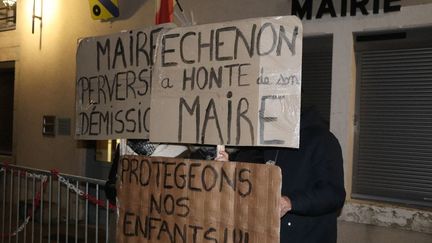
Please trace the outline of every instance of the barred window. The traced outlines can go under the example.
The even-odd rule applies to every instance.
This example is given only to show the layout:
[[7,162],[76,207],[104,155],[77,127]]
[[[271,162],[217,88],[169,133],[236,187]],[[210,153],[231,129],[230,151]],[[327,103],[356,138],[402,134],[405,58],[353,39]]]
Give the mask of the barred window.
[[357,102],[356,151],[353,181],[353,198],[369,199],[425,206],[432,206],[432,55],[432,29],[423,28],[400,31],[392,33],[361,35],[356,37],[357,61],[358,93]]
[[16,28],[16,4],[14,4],[11,6],[7,5],[2,1],[0,1],[0,31],[13,30]]

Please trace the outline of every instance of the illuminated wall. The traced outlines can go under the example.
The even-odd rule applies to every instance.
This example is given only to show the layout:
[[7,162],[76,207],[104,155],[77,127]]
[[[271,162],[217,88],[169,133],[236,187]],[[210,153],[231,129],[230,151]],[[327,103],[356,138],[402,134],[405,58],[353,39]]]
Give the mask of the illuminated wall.
[[[91,19],[88,1],[70,1],[44,0],[42,10],[42,29],[39,20],[35,19],[35,31],[32,35],[32,22],[33,0],[20,0],[17,6],[17,29],[12,31],[0,32],[0,61],[15,60],[16,64],[14,129],[14,158],[18,164],[47,169],[56,167],[67,173],[83,174],[83,164],[85,160],[85,145],[70,136],[44,137],[41,130],[43,115],[53,115],[64,118],[71,118],[72,122],[71,132],[74,132],[75,86],[75,77],[77,40],[81,37],[93,36],[113,33],[123,30],[146,26],[153,24],[155,8],[153,0],[120,1],[120,17],[112,21],[96,21]],[[345,160],[345,170],[347,189],[351,188],[354,125],[355,69],[352,32],[356,32],[432,25],[432,1],[420,0],[416,1],[400,1],[402,10],[385,14],[373,14],[331,18],[327,14],[319,19],[303,20],[305,36],[324,34],[333,34],[333,89],[331,113],[331,128],[341,142]],[[262,1],[201,0],[199,4],[191,0],[181,0],[181,5],[188,15],[192,11],[197,23],[216,22],[253,17],[287,15],[291,14],[291,1],[280,0]],[[36,15],[40,14],[40,0],[36,0]],[[334,0],[335,5],[340,5],[340,0]]]
[[[120,6],[121,16],[114,21],[96,21],[91,18],[88,1],[70,1],[44,0],[42,8],[42,27],[39,20],[35,18],[34,35],[32,31],[33,0],[20,0],[18,4],[17,31],[0,33],[0,61],[10,59],[17,60],[15,96],[14,133],[14,158],[17,164],[45,169],[59,168],[60,172],[83,175],[86,152],[85,144],[73,139],[75,103],[75,80],[77,40],[81,37],[103,35],[153,24],[154,8],[154,1],[121,1]],[[42,135],[42,119],[43,115],[53,115],[59,118],[70,118],[72,122],[70,137],[58,135],[51,137]],[[41,15],[40,1],[36,0],[35,15]],[[7,51],[2,50],[3,45],[7,47]]]

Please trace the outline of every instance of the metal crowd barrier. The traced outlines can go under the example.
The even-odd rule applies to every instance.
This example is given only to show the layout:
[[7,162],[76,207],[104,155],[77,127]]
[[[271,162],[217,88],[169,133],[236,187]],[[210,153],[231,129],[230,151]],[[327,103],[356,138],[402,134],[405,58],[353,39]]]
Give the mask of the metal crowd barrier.
[[103,190],[104,181],[59,173],[54,171],[47,171],[0,163],[0,243],[37,242],[86,242],[115,242],[116,209],[105,199],[105,194]]

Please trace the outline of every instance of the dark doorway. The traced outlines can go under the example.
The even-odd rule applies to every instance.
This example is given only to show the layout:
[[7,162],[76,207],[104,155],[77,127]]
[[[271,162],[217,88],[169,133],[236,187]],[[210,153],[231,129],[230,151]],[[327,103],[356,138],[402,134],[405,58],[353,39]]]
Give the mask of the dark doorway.
[[15,62],[0,62],[0,155],[12,155],[13,124],[13,112],[14,90]]

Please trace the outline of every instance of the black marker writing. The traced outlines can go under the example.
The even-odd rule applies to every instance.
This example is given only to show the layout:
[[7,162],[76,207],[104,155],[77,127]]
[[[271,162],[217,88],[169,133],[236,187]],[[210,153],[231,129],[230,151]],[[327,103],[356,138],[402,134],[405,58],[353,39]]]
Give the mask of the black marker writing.
[[[270,55],[279,56],[288,54],[296,55],[295,51],[298,32],[298,26],[295,26],[293,30],[288,31],[286,26],[276,24],[270,22],[266,22],[259,26],[253,24],[248,30],[242,29],[236,26],[227,26],[206,31],[199,31],[195,32],[191,31],[183,33],[174,33],[162,35],[161,62],[162,67],[169,67],[179,65],[178,60],[185,64],[191,64],[204,62],[237,60],[240,56],[239,53],[246,51],[246,54],[251,58],[256,55],[259,56],[266,56]],[[188,51],[184,50],[188,47]],[[233,45],[228,44],[233,42]]]

